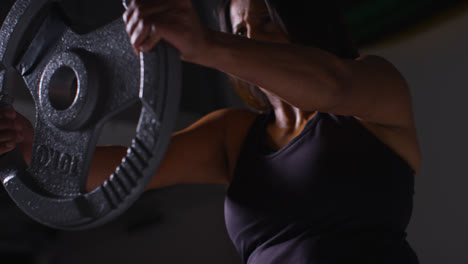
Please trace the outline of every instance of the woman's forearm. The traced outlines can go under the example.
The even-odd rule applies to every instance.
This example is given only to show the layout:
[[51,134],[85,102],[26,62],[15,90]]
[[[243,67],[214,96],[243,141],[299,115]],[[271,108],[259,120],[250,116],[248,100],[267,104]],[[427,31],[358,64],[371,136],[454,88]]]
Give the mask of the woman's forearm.
[[316,110],[325,107],[334,101],[341,91],[341,83],[346,69],[342,60],[329,53],[316,48],[290,44],[263,42],[249,39],[226,33],[211,31],[209,48],[205,53],[201,53],[191,61],[205,66],[215,68],[235,77],[263,88],[274,94],[290,104],[304,110]]
[[211,30],[202,25],[190,1],[155,1],[134,0],[123,16],[132,45],[137,52],[150,50],[159,40],[163,39],[179,50],[182,59],[191,62],[217,69],[267,90],[288,103],[304,110],[318,110],[326,108],[341,98],[343,88],[350,75],[346,62],[331,54],[316,48],[284,43],[283,44],[258,41],[239,36]]

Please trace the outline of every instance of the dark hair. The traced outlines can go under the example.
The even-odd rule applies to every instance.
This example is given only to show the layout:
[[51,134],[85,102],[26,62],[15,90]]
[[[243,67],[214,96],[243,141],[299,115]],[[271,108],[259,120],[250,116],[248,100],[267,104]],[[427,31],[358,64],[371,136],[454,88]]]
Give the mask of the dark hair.
[[[354,59],[360,56],[355,47],[351,38],[346,24],[343,11],[339,7],[337,3],[332,0],[264,0],[273,21],[279,25],[292,43],[308,46],[313,46],[329,52],[343,59]],[[238,93],[245,102],[260,111],[265,111],[272,108],[266,95],[257,87],[231,77],[231,82]],[[221,0],[217,12],[219,22],[220,30],[228,33],[232,33],[232,26],[230,16],[230,12],[231,0]]]

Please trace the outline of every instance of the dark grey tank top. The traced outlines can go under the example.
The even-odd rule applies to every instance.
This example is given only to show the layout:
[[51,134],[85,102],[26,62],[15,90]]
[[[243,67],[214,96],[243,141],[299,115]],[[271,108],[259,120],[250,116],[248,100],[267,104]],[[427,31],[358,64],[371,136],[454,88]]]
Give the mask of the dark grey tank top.
[[274,112],[270,111],[259,115],[247,134],[237,165],[234,177],[228,188],[225,203],[225,220],[229,235],[245,263],[253,264],[288,263],[300,264],[311,263],[341,264],[345,263],[418,264],[416,255],[406,240],[406,229],[411,216],[414,190],[414,171],[405,161],[354,118],[319,112],[308,122],[302,132],[284,147],[277,151],[268,150],[265,143],[266,125],[274,120]]

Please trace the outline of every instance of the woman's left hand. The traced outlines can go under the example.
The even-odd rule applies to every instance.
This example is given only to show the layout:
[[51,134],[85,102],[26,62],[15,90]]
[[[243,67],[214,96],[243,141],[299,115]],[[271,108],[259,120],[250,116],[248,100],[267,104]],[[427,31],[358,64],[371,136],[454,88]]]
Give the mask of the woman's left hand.
[[162,38],[179,50],[182,59],[189,61],[193,61],[196,57],[201,56],[208,50],[209,38],[209,30],[201,24],[200,20],[190,0],[132,0],[126,11],[123,15],[123,19],[126,24],[126,30],[130,37],[131,43],[137,55],[141,51],[145,52],[151,50]]

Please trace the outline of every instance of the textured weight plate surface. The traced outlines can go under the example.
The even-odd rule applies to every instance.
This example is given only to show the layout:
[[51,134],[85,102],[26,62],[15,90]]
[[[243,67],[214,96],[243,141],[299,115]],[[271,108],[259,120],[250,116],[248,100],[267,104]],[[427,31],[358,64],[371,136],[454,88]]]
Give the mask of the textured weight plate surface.
[[[35,133],[31,164],[27,167],[18,149],[0,158],[0,178],[9,194],[22,210],[37,221],[48,226],[64,229],[81,229],[93,227],[104,223],[119,215],[137,199],[156,172],[168,146],[179,106],[181,69],[179,55],[174,48],[162,42],[153,51],[136,56],[133,52],[122,20],[118,19],[91,32],[81,35],[72,30],[60,9],[60,1],[44,0],[18,0],[11,9],[0,31],[0,99],[3,105],[8,107],[15,89],[7,81],[14,76],[22,77],[34,99],[36,107]],[[103,125],[109,118],[140,101],[142,107],[136,134],[121,164],[103,185],[90,192],[86,192],[85,187],[96,143]],[[70,98],[70,93],[72,97],[69,104],[54,104],[53,97],[58,97],[60,102]]]

